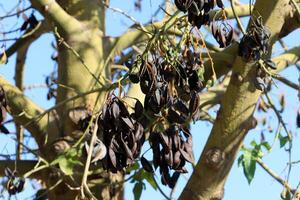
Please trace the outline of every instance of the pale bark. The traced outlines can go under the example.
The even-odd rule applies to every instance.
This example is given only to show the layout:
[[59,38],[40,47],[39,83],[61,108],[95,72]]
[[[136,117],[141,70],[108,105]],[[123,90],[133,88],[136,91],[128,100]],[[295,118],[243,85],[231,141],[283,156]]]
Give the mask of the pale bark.
[[[256,121],[253,117],[253,113],[261,92],[255,88],[253,81],[256,75],[256,70],[255,63],[246,63],[238,56],[233,63],[233,71],[230,83],[224,96],[221,102],[221,107],[219,111],[211,133],[200,158],[192,175],[182,193],[179,200],[218,200],[223,198],[224,192],[224,185],[237,154],[248,131],[256,126]],[[257,0],[254,10],[261,14],[265,25],[269,28],[272,34],[271,39],[271,46],[276,41],[287,16],[290,10],[289,0]]]

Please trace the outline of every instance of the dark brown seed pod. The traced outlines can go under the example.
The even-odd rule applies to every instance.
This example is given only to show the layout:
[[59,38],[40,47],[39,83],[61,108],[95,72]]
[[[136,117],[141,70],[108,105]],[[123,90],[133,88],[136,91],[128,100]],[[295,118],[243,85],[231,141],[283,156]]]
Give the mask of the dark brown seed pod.
[[193,164],[194,162],[193,156],[192,158],[189,154],[190,153],[188,153],[182,149],[179,149],[180,152],[184,159],[189,162]]
[[114,168],[118,167],[117,166],[116,155],[112,148],[110,146],[108,153],[110,160]]
[[8,129],[3,125],[0,125],[0,133],[9,134],[10,133]]
[[219,44],[221,49],[222,48],[229,46],[233,40],[233,37],[234,31],[231,25],[226,22],[219,23],[214,20],[213,19],[212,25],[211,27],[213,36]]
[[268,59],[263,62],[270,68],[274,70],[278,69],[277,68],[276,65],[272,60]]
[[6,109],[2,106],[0,104],[0,124],[1,124],[6,120],[7,112],[6,114]]
[[187,12],[187,11],[191,5],[194,0],[175,0],[174,2],[178,10],[182,11],[183,12]]
[[176,169],[180,166],[181,160],[180,155],[181,157],[181,155],[180,151],[176,151],[174,155],[173,162],[173,168]]
[[143,113],[143,105],[142,104],[138,99],[135,104],[134,110],[135,116],[138,120],[140,117],[142,117]]
[[194,115],[194,114],[198,109],[200,105],[200,97],[198,93],[193,92],[191,95],[191,99],[189,103],[189,109],[190,115]]
[[141,163],[143,167],[144,170],[151,173],[154,173],[154,171],[152,166],[149,161],[145,158],[144,157],[143,155],[141,158]]
[[265,84],[263,79],[259,77],[256,77],[254,80],[254,84],[255,88],[261,91],[264,91],[265,87]]
[[180,176],[180,173],[178,172],[174,172],[171,178],[170,179],[168,186],[172,189],[174,188]]
[[165,148],[170,148],[169,145],[169,139],[167,135],[161,132],[159,132],[159,137],[160,135],[161,142]]
[[298,111],[297,114],[296,122],[297,126],[297,128],[300,128],[300,111]]
[[224,9],[224,5],[222,1],[223,0],[216,0],[216,3],[219,8]]

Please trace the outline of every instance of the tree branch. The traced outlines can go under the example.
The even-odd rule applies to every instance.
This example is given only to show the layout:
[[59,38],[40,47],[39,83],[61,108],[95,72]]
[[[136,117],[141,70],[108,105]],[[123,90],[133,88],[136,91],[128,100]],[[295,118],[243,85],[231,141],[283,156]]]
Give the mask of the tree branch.
[[[17,51],[16,65],[15,70],[15,79],[16,87],[17,87],[21,90],[19,91],[23,91],[23,87],[24,71],[25,63],[28,50],[31,43],[27,43],[21,48]],[[23,139],[24,130],[22,126],[19,124],[17,123],[15,124],[16,128],[16,133],[18,142],[17,145],[17,153],[16,158],[17,160],[21,160],[22,148],[23,150],[21,143],[23,143]]]
[[[224,96],[221,103],[221,107],[219,111],[211,133],[203,151],[199,161],[196,166],[191,178],[190,178],[179,199],[182,200],[199,200],[222,199],[224,194],[224,185],[231,168],[234,162],[236,155],[240,148],[244,138],[248,131],[256,126],[257,121],[253,118],[253,114],[256,104],[261,92],[256,89],[252,80],[256,77],[256,72],[255,63],[246,63],[238,56],[233,63],[233,71],[230,83]],[[262,15],[264,21],[264,25],[268,27],[272,33],[271,38],[271,46],[277,39],[285,20],[288,10],[286,7],[290,0],[257,0],[255,6],[255,10]]]
[[[38,161],[36,160],[20,160],[18,161],[17,162],[17,170],[19,175],[22,175],[33,169],[36,165]],[[5,175],[4,170],[5,172],[5,168],[15,169],[15,161],[13,160],[0,160],[0,177],[4,177]],[[41,177],[40,173],[36,173],[32,175],[31,178],[35,178],[37,179],[41,178]]]
[[[16,87],[12,85],[0,75],[0,85],[3,86],[5,92],[8,100],[9,112],[17,123],[24,125],[30,122],[37,115],[41,114],[44,111],[29,99]],[[43,117],[38,121],[29,124],[25,127],[33,136],[36,140],[40,147],[44,144],[47,133],[51,133],[57,131],[56,125],[55,127],[53,123],[50,123],[52,118],[50,113]]]
[[6,54],[8,58],[9,57],[15,53],[20,48],[25,44],[29,43],[35,40],[41,36],[42,34],[47,32],[50,30],[49,25],[46,21],[42,21],[32,30],[27,31],[23,36],[22,36],[12,45],[6,50]]
[[77,20],[66,12],[55,0],[31,0],[32,5],[35,9],[39,10],[40,13],[46,17],[48,17],[56,24],[66,32],[69,33],[73,33],[83,29],[82,24]]

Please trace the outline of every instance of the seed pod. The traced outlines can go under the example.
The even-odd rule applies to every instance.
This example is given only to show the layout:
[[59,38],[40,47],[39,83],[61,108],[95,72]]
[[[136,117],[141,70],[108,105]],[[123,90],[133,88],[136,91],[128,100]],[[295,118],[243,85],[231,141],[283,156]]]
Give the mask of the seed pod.
[[170,179],[168,186],[172,189],[174,188],[180,176],[180,173],[178,172],[174,172],[171,178]]
[[297,114],[296,122],[297,126],[297,128],[300,128],[300,111],[298,111]]
[[278,69],[277,68],[276,65],[272,60],[268,59],[263,62],[270,68],[274,70]]
[[224,5],[222,1],[223,0],[216,0],[217,6],[222,9],[224,9]]
[[186,152],[182,149],[179,149],[180,152],[184,159],[189,162],[193,164],[194,163],[194,159]]
[[141,163],[143,167],[144,170],[151,173],[154,173],[154,171],[152,166],[149,161],[145,158],[144,157],[143,155],[141,158]]
[[189,103],[189,111],[190,115],[192,115],[196,112],[199,107],[200,103],[200,97],[198,93],[193,92],[191,95],[191,99]]
[[265,87],[265,84],[262,78],[258,77],[257,76],[254,80],[254,84],[255,88],[259,90],[264,91]]

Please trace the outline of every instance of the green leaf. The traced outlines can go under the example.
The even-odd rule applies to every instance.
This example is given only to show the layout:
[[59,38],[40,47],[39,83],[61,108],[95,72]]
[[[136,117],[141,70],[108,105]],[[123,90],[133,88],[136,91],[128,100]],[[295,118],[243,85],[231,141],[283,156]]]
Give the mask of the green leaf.
[[243,161],[244,155],[243,157],[243,153],[238,159],[238,167],[240,167]]
[[289,140],[288,136],[283,137],[280,133],[278,137],[279,138],[280,144],[280,148],[284,147]]
[[138,162],[136,160],[135,163],[127,168],[126,169],[126,173],[128,174],[133,171],[138,170],[140,167]]
[[271,147],[269,143],[268,142],[264,142],[261,144],[264,148],[265,147],[266,150],[269,151],[271,150]]
[[248,183],[250,184],[254,177],[255,172],[256,168],[256,157],[253,156],[253,152],[251,151],[245,151],[243,155],[243,159],[242,163],[244,174],[247,179]]
[[71,175],[73,174],[73,170],[74,164],[73,164],[66,159],[67,158],[63,156],[59,159],[58,163],[60,168],[66,176],[67,175]]
[[55,165],[58,164],[59,166],[59,167],[65,175],[71,175],[73,174],[73,170],[76,165],[80,165],[83,166],[83,162],[82,164],[79,160],[80,155],[81,157],[82,152],[80,149],[72,148],[68,150],[68,151],[61,155],[51,162],[51,165]]
[[156,190],[157,190],[157,186],[154,179],[153,174],[144,170],[142,171],[144,171],[142,177]]
[[134,199],[136,200],[139,200],[141,196],[143,188],[143,183],[141,182],[137,182],[134,186],[133,191],[134,195]]

